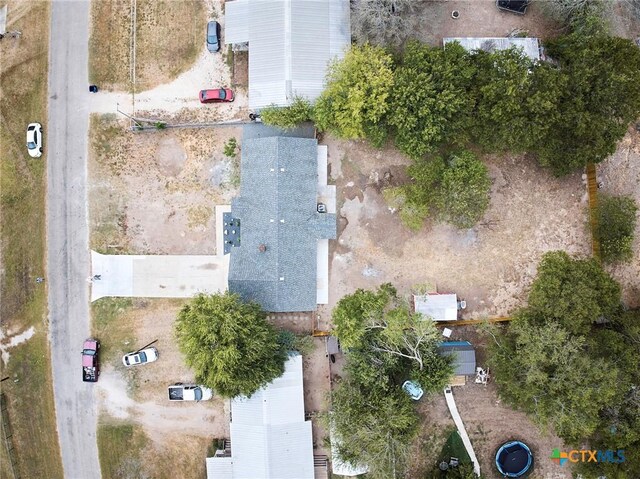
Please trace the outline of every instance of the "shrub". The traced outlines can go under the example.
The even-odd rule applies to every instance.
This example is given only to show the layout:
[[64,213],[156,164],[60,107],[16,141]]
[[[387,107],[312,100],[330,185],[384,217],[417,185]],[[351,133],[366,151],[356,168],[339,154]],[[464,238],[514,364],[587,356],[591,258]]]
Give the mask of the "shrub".
[[633,253],[632,246],[636,224],[636,214],[638,210],[637,206],[633,198],[626,196],[602,196],[597,211],[598,224],[596,232],[596,237],[600,242],[602,259],[607,262],[624,261],[631,259]]
[[308,100],[300,96],[296,96],[290,106],[286,107],[280,107],[273,105],[263,109],[260,112],[260,119],[266,124],[288,129],[293,128],[301,123],[312,120],[313,114],[313,107]]

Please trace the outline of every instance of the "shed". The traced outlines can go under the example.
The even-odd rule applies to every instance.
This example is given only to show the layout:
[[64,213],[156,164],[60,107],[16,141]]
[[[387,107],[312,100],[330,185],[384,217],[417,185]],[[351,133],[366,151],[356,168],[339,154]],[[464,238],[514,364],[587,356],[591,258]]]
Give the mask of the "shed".
[[491,52],[497,50],[505,50],[513,48],[519,49],[529,58],[533,61],[539,61],[541,57],[539,42],[537,38],[508,37],[451,37],[449,38],[443,38],[443,44],[445,48],[447,44],[457,42],[466,50],[472,52],[480,50]]
[[431,293],[423,295],[413,295],[414,311],[432,319],[435,321],[453,321],[457,320],[457,313],[458,307],[456,294],[446,294]]
[[454,360],[453,364],[454,368],[454,374],[457,376],[461,376],[474,375],[476,372],[476,365],[475,350],[469,341],[453,341],[451,342],[444,342],[439,345],[438,350],[439,354],[443,356],[454,356]]
[[312,101],[318,97],[324,88],[327,66],[331,60],[342,57],[350,45],[350,6],[348,0],[234,0],[225,2],[225,44],[248,44],[249,54],[249,108],[256,110],[272,105],[287,106],[297,96],[302,96]]

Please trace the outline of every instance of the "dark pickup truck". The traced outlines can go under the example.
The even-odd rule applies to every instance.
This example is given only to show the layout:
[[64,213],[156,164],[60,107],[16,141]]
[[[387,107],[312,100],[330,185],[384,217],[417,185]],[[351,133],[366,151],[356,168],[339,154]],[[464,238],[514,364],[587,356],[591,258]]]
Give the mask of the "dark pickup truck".
[[100,347],[100,341],[90,338],[83,343],[82,358],[83,380],[85,382],[96,382],[100,373],[99,370],[99,358],[98,354]]

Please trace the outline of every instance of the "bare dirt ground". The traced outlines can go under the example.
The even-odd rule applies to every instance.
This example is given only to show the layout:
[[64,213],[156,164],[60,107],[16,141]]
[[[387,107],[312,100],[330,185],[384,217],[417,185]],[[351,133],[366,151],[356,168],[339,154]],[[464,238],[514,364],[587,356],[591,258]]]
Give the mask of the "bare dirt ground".
[[[628,195],[635,199],[636,203],[640,208],[640,133],[633,126],[619,145],[615,154],[597,166],[597,176],[605,184],[599,192],[612,195]],[[640,307],[640,210],[637,214],[637,220],[633,247],[634,255],[630,262],[613,265],[605,267],[623,287],[623,299],[628,306],[635,308]]]
[[[211,401],[181,403],[167,401],[167,386],[175,382],[194,383],[193,372],[186,367],[173,335],[173,322],[183,302],[172,300],[139,300],[134,309],[129,309],[116,320],[124,322],[132,329],[135,342],[112,345],[118,354],[111,355],[104,366],[97,386],[102,423],[133,423],[142,428],[143,435],[148,438],[141,450],[146,477],[176,477],[168,473],[167,467],[182,471],[186,476],[199,477],[204,474],[204,458],[213,439],[229,437],[229,412],[228,401],[215,396]],[[121,363],[121,353],[143,346],[153,341],[159,352],[159,361],[143,366],[126,368]]]
[[133,133],[126,128],[126,122],[118,122],[109,117],[94,117],[92,121],[93,150],[90,155],[89,170],[91,246],[103,252],[126,252],[136,254],[215,254],[215,205],[227,204],[237,191],[237,161],[223,155],[224,144],[231,138],[241,139],[240,128],[221,128],[201,130],[182,129]]
[[382,187],[403,181],[403,168],[409,161],[392,148],[375,150],[363,144],[339,141],[327,136],[331,176],[337,186],[339,202],[339,238],[333,246],[330,274],[330,304],[323,311],[329,311],[340,298],[358,288],[371,288],[385,282],[392,282],[404,294],[408,294],[413,286],[427,283],[435,284],[439,292],[455,292],[467,301],[466,319],[487,316],[505,316],[524,303],[528,287],[534,278],[538,262],[545,251],[561,249],[582,256],[589,255],[590,240],[586,226],[586,190],[578,172],[558,180],[523,156],[487,157],[486,161],[493,182],[490,206],[482,221],[473,229],[459,230],[445,224],[428,223],[416,234],[403,226],[396,212],[390,211],[381,194]]
[[[497,10],[494,0],[473,0],[423,1],[418,3],[417,10],[420,20],[417,24],[421,26],[415,33],[416,38],[432,45],[442,45],[442,37],[479,37],[506,36],[516,28],[528,32],[528,36],[542,38],[557,36],[562,32],[560,26],[549,20],[540,10],[539,6],[534,2],[527,8],[527,13],[523,16]],[[460,15],[456,20],[452,18],[450,13],[456,9]]]

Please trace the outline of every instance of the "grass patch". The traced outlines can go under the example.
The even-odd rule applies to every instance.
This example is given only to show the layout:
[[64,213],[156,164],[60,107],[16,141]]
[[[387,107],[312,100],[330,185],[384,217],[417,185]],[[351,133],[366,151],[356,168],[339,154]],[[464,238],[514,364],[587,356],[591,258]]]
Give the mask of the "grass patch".
[[135,344],[136,339],[133,325],[128,316],[134,307],[138,307],[145,302],[138,300],[134,300],[130,298],[103,298],[92,303],[91,308],[92,316],[93,320],[92,325],[92,335],[101,340],[101,355],[104,362],[119,361],[121,355],[129,351]]
[[[204,2],[192,0],[175,1],[167,0],[137,0],[136,23],[136,91],[143,91],[172,80],[195,63],[199,53],[204,47],[207,21]],[[90,81],[105,89],[131,91],[132,87],[130,72],[131,56],[130,44],[131,32],[131,2],[127,0],[102,0],[98,2],[92,2],[92,21],[89,65]]]
[[97,429],[97,439],[102,476],[106,478],[118,478],[145,477],[142,456],[142,452],[148,443],[148,439],[141,427],[130,423],[119,423],[107,422],[106,418],[101,418]]
[[[2,383],[2,389],[7,398],[9,417],[13,434],[12,440],[18,467],[17,473],[22,477],[44,477],[57,478],[63,475],[56,427],[46,318],[47,306],[46,283],[36,284],[36,277],[45,275],[45,199],[46,185],[48,44],[50,11],[48,2],[33,2],[26,0],[11,0],[7,2],[9,12],[7,29],[22,31],[20,39],[4,38],[0,44],[0,88],[2,95],[0,114],[2,125],[0,129],[0,223],[3,274],[0,284],[0,296],[2,300],[2,327],[4,331],[21,332],[33,326],[37,333],[26,342],[9,350],[11,356],[7,365],[0,364],[0,376],[12,378]],[[26,125],[32,121],[43,124],[45,156],[36,159],[29,157],[25,145]],[[2,466],[2,477],[11,477]]]

